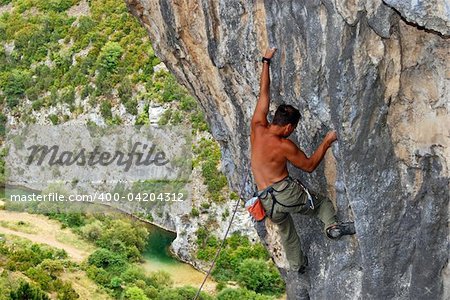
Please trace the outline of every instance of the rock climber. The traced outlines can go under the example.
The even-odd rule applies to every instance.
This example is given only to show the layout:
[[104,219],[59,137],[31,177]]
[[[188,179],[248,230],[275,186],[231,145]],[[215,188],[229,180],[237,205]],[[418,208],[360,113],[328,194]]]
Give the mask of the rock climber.
[[313,154],[309,157],[292,142],[288,137],[296,128],[301,116],[299,111],[292,106],[283,104],[278,107],[271,123],[267,121],[270,99],[270,81],[269,68],[271,60],[277,49],[271,48],[266,50],[262,60],[263,66],[260,81],[260,92],[256,107],[251,122],[251,167],[258,191],[257,193],[269,218],[278,226],[282,242],[291,270],[304,273],[308,263],[301,249],[299,238],[295,229],[291,213],[297,213],[316,216],[323,222],[326,235],[333,240],[347,234],[354,234],[354,227],[337,222],[336,212],[332,203],[328,198],[310,193],[299,180],[290,177],[287,168],[287,162],[306,172],[313,172],[323,159],[328,148],[338,139],[335,131],[328,132],[320,145]]

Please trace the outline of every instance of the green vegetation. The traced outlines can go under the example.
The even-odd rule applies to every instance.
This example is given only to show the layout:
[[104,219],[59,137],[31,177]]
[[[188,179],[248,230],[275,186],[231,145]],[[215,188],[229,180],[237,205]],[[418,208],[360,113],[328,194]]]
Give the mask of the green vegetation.
[[53,114],[49,115],[49,118],[50,120],[53,125],[57,125],[59,123],[59,119],[57,115]]
[[199,210],[197,208],[193,207],[191,211],[191,216],[194,217],[198,217],[200,214]]
[[[187,287],[174,288],[170,289],[164,290],[158,298],[155,299],[159,300],[193,300],[197,292],[197,288],[187,286]],[[212,300],[213,298],[205,293],[202,292],[200,297],[199,298],[199,299],[206,300]]]
[[99,246],[107,249],[116,253],[121,253],[126,258],[131,261],[139,261],[141,258],[141,254],[145,247],[148,233],[145,227],[121,220],[116,220],[106,219],[101,226],[98,222],[93,225],[91,223],[84,226],[81,230],[84,236],[94,242]]
[[[218,299],[241,299],[239,298],[228,298],[236,295],[242,295],[246,299],[253,299],[254,293],[275,296],[280,296],[284,291],[284,283],[281,278],[279,273],[271,261],[269,263],[269,255],[265,249],[261,244],[251,244],[247,237],[235,233],[227,239],[225,245],[220,254],[212,273],[213,278],[219,282],[236,281],[243,288],[235,291],[223,291],[218,295]],[[206,228],[202,227],[197,230],[197,243],[199,246],[197,253],[197,258],[208,261],[213,258],[221,242]],[[267,299],[263,297],[257,299]]]
[[27,282],[23,281],[22,280],[17,288],[17,289],[11,291],[9,297],[10,295],[10,299],[15,300],[29,299],[38,300],[48,300],[50,299],[45,292],[43,292],[40,288],[33,285],[31,285]]
[[[57,250],[45,245],[38,244],[25,240],[17,238],[4,238],[0,242],[0,268],[4,269],[0,277],[0,289],[2,292],[0,299],[49,299],[47,293],[56,293],[59,299],[74,299],[78,298],[78,294],[73,290],[71,283],[60,279],[60,275],[65,272],[69,272],[77,266],[67,259],[67,253],[63,250]],[[21,274],[22,279],[18,281],[14,280],[13,272]],[[25,277],[34,283],[24,282]],[[8,294],[10,298],[7,298]]]
[[4,184],[6,179],[6,176],[5,171],[6,173],[5,166],[5,158],[7,154],[7,148],[4,148],[0,149],[0,184]]
[[[55,250],[47,246],[34,244],[25,240],[6,240],[0,239],[0,268],[7,269],[0,275],[0,289],[8,294],[13,293],[19,297],[14,299],[48,299],[48,293],[57,293],[59,299],[78,299],[77,294],[72,288],[70,283],[59,279],[61,274],[83,269],[89,278],[115,299],[191,299],[197,289],[193,287],[173,287],[173,282],[168,274],[161,271],[148,274],[135,262],[141,262],[141,255],[147,241],[148,232],[142,224],[131,220],[119,214],[101,214],[67,213],[63,214],[51,213],[51,217],[62,222],[63,227],[69,227],[87,240],[96,244],[98,248],[80,266],[68,260],[64,250]],[[15,279],[11,272],[21,272],[29,284]],[[213,298],[202,292],[200,299],[207,300]],[[26,294],[30,298],[19,298]],[[0,294],[0,300],[11,298],[3,298]]]
[[[86,263],[85,267],[88,277],[104,288],[110,295],[117,299],[193,299],[187,297],[192,295],[192,291],[196,289],[191,287],[175,288],[172,287],[172,282],[169,275],[163,271],[156,272],[149,276],[145,274],[144,270],[133,263],[139,261],[146,242],[147,235],[147,231],[142,225],[123,218],[115,219],[118,217],[105,216],[101,218],[96,218],[88,217],[89,221],[84,225],[78,228],[80,233],[87,239],[94,242],[101,247],[90,255]],[[208,295],[202,293],[201,299],[211,299]]]
[[[15,0],[13,4],[14,9],[0,16],[0,39],[12,47],[4,46],[0,47],[0,84],[3,93],[0,97],[0,107],[6,105],[12,109],[24,109],[20,104],[26,99],[33,101],[29,110],[38,110],[59,104],[68,105],[72,113],[81,110],[75,107],[75,101],[78,90],[82,99],[87,99],[92,106],[100,105],[101,114],[105,119],[107,124],[121,124],[120,118],[111,114],[112,104],[116,105],[123,104],[129,114],[138,116],[136,124],[148,124],[148,105],[151,101],[169,105],[160,123],[177,125],[183,123],[192,125],[193,130],[208,130],[207,126],[196,102],[182,86],[177,83],[174,76],[164,70],[154,73],[154,67],[161,63],[154,53],[145,30],[128,11],[124,2],[117,0],[96,0],[88,1],[90,15],[68,16],[67,10],[81,1],[77,0]],[[62,121],[54,115],[48,117],[53,125]],[[138,101],[144,101],[143,111],[138,110]],[[137,85],[145,88],[136,89]],[[3,0],[3,4],[10,1]]]
[[[96,0],[88,1],[90,14],[77,17],[67,15],[67,10],[81,1],[77,0],[17,0],[12,2],[14,10],[0,15],[0,37],[5,43],[0,49],[0,108],[7,106],[13,110],[19,110],[23,122],[34,122],[31,111],[45,109],[59,104],[68,106],[72,115],[48,114],[48,121],[54,125],[62,123],[83,112],[83,108],[76,102],[77,95],[93,106],[98,106],[101,115],[109,125],[122,124],[122,117],[113,114],[113,107],[123,104],[127,112],[136,116],[135,125],[149,124],[149,113],[150,101],[164,105],[166,109],[159,121],[159,125],[190,125],[195,132],[208,130],[205,118],[195,100],[184,87],[178,84],[174,76],[163,69],[155,73],[153,68],[161,62],[155,55],[145,30],[128,11],[124,2],[117,0]],[[224,201],[221,190],[226,184],[226,178],[216,167],[221,156],[208,159],[203,157],[202,172],[212,198],[217,201]],[[3,136],[6,116],[0,115]],[[25,99],[31,100],[31,107],[21,105]],[[208,145],[215,152],[219,151],[218,146]]]
[[269,296],[258,294],[253,291],[248,290],[244,288],[226,288],[221,291],[217,296],[217,300],[233,300],[237,299],[242,300],[270,300],[274,298]]
[[217,168],[220,162],[221,156],[220,148],[217,142],[208,139],[202,138],[199,142],[197,146],[195,146],[193,152],[196,156],[196,158],[193,162],[194,166],[196,165],[200,165],[202,170],[202,176],[204,177],[208,190],[210,197],[213,201],[220,202],[225,201],[224,189],[227,184],[226,176]]
[[[145,31],[127,11],[124,2],[109,0],[90,1],[90,16],[67,17],[67,9],[80,2],[76,0],[45,1],[41,0],[27,1],[14,1],[14,10],[10,13],[4,13],[0,20],[1,36],[5,42],[14,41],[14,50],[8,54],[3,49],[2,58],[5,63],[2,69],[2,78],[5,83],[5,98],[17,101],[26,95],[35,98],[54,88],[61,90],[87,84],[95,79],[96,88],[93,92],[96,96],[109,95],[113,87],[120,84],[121,79],[130,75],[135,83],[140,79],[151,78],[153,69],[146,66],[158,63],[148,42],[144,43]],[[64,96],[58,92],[58,101],[64,101]],[[52,61],[50,65],[43,63],[48,59]],[[83,49],[86,55],[78,55]],[[138,70],[144,71],[138,76]],[[73,26],[76,19],[78,24]]]
[[167,109],[163,114],[158,122],[159,125],[166,125],[168,124],[177,125],[181,124],[185,120],[192,126],[193,132],[208,130],[204,115],[199,109],[195,99],[190,95],[186,89],[177,83],[175,77],[171,74],[164,71],[160,71],[154,75],[154,84],[150,92],[153,98],[157,99],[161,103],[170,103],[174,102],[175,104],[172,109]]
[[119,43],[115,42],[108,41],[101,49],[98,59],[98,63],[100,72],[117,73],[117,69],[122,55],[124,50]]
[[[65,227],[74,228],[78,228],[86,224],[88,221],[84,214],[80,213],[67,213],[57,212],[59,213],[52,212],[48,212],[44,214],[52,219],[56,219],[62,223],[62,228],[67,228]],[[34,211],[30,210],[30,212],[40,212],[38,211]]]
[[250,290],[254,291],[258,293],[266,294],[277,295],[281,294],[284,290],[284,283],[281,279],[279,274],[277,270],[273,264],[269,264],[261,259],[247,258],[242,261],[239,265],[237,276],[238,282],[243,286]]

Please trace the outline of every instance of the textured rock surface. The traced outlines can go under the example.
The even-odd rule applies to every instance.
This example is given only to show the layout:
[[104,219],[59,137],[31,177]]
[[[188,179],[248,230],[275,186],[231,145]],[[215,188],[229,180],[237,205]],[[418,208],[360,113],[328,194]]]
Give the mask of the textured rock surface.
[[450,0],[436,0],[432,1],[420,0],[413,0],[409,1],[401,0],[384,0],[384,2],[398,11],[405,18],[409,21],[429,29],[439,32],[444,35],[450,35]]
[[[311,153],[329,128],[337,130],[339,141],[315,173],[308,175],[291,170],[313,189],[327,195],[336,203],[340,218],[355,221],[357,235],[337,241],[329,241],[323,237],[318,220],[295,215],[295,222],[311,265],[306,279],[286,275],[289,299],[359,299],[448,299],[450,275],[448,260],[449,247],[448,240],[450,135],[449,102],[450,86],[449,39],[442,35],[448,34],[448,4],[444,1],[386,1],[352,0],[293,1],[207,0],[186,1],[168,0],[127,0],[130,9],[147,29],[157,54],[198,99],[206,113],[214,136],[222,145],[224,170],[234,188],[244,188],[250,193],[252,186],[251,180],[242,185],[242,173],[248,172],[249,136],[249,120],[257,99],[261,51],[269,45],[277,46],[279,51],[271,66],[273,107],[282,102],[293,104],[301,110],[303,117],[293,138],[307,153]],[[276,226],[269,224],[259,232],[266,233],[265,240],[279,267],[285,266],[285,257],[277,239]]]

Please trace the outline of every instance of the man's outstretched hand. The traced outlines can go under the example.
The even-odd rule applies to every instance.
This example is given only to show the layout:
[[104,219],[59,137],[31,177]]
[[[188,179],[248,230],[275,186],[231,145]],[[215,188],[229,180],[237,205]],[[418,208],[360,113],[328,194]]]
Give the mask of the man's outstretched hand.
[[326,143],[327,141],[328,147],[331,147],[331,144],[337,140],[337,135],[336,131],[330,131],[326,134],[325,139]]
[[271,59],[277,50],[277,48],[268,48],[265,53],[264,56],[266,58]]

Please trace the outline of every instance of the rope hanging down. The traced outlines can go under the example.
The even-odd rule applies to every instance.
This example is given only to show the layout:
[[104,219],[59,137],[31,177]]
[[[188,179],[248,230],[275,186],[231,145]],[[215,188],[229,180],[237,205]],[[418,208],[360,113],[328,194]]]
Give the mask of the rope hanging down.
[[242,186],[241,194],[238,200],[236,200],[236,204],[226,231],[221,243],[221,244],[216,253],[213,260],[211,265],[206,275],[193,300],[197,300],[204,285],[207,279],[210,275],[215,264],[219,256],[221,251],[225,244],[226,238],[228,234],[230,229],[236,213],[239,206],[240,201],[243,197],[243,188],[246,181],[248,177],[248,172],[245,172],[245,176],[242,182],[241,188]]

